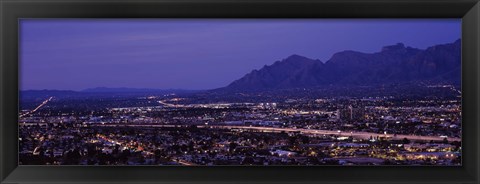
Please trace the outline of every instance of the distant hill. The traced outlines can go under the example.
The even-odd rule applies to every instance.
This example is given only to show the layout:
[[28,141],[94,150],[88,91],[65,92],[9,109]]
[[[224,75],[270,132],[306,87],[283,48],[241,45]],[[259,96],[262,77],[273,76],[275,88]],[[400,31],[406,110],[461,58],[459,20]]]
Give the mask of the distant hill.
[[195,92],[198,90],[193,90],[173,89],[161,89],[141,88],[128,88],[124,87],[118,88],[98,87],[94,88],[90,88],[82,90],[81,92],[88,93],[150,93],[154,92],[165,93],[180,93],[191,92]]
[[41,99],[53,96],[57,98],[72,98],[99,97],[103,98],[118,97],[122,96],[127,97],[143,95],[162,95],[174,93],[177,94],[189,94],[193,93],[200,92],[199,90],[194,90],[172,89],[159,89],[137,88],[115,88],[99,87],[97,88],[91,88],[79,91],[65,90],[26,90],[20,91],[20,98],[24,100]]
[[461,42],[460,39],[452,43],[437,45],[428,48],[424,50],[408,47],[401,43],[394,45],[383,47],[380,52],[372,53],[364,53],[353,51],[344,51],[334,54],[331,59],[324,63],[319,60],[312,59],[297,55],[293,55],[285,59],[264,67],[258,70],[254,70],[223,88],[216,89],[216,91],[259,91],[275,89],[308,88],[313,87],[336,86],[364,86],[403,83],[453,84],[458,86],[461,81]]
[[52,96],[75,96],[80,94],[80,92],[68,90],[49,90],[43,89],[45,90],[24,90],[19,92],[19,94],[21,98],[28,97],[39,97],[44,98]]

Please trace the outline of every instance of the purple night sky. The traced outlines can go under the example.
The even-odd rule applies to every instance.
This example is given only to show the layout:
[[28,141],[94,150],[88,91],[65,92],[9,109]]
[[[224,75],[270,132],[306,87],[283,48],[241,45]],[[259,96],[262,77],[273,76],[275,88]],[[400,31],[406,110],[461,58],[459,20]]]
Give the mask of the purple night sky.
[[254,69],[258,69],[294,54],[300,55],[326,62],[334,53],[345,50],[353,50],[370,53],[377,52],[384,46],[401,42],[408,46],[423,49],[433,45],[453,42],[461,37],[461,19],[285,19],[72,19],[22,19],[20,23],[20,90],[42,89],[80,90],[97,87],[120,87],[170,89],[211,89],[225,86]]

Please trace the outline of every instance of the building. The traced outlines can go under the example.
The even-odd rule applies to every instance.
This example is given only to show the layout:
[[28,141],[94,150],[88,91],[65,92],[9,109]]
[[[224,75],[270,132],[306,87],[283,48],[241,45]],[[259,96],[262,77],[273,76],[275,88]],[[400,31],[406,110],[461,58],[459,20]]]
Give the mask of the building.
[[365,108],[363,107],[354,107],[350,105],[345,108],[344,108],[337,110],[337,116],[340,120],[347,121],[359,121],[364,120],[365,116]]

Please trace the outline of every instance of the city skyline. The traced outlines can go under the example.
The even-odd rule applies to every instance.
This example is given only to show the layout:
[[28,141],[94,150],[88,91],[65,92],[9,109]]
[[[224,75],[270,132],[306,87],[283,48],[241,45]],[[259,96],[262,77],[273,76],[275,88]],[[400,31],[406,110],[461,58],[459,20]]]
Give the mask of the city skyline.
[[[462,47],[460,19],[308,19],[258,19],[135,19],[23,19],[20,23],[20,88],[18,118],[18,165],[140,165],[211,166],[224,165],[267,166],[296,165],[309,166],[332,165],[349,166],[360,165],[383,166],[462,166]],[[29,88],[78,90],[28,90]],[[179,89],[210,89],[196,91]]]
[[[23,19],[21,23],[21,55],[20,78],[21,90],[36,90],[49,89],[78,91],[89,88],[102,87],[114,88],[119,87],[163,89],[186,89],[199,90],[212,89],[225,86],[249,72],[283,59],[292,54],[297,54],[326,62],[334,53],[345,50],[353,50],[368,53],[378,52],[383,46],[395,44],[401,42],[408,46],[422,49],[437,44],[448,43],[460,38],[460,20],[452,19],[434,20],[430,19],[418,20],[399,19],[395,20],[376,20],[372,19],[352,20],[271,20],[267,19],[257,20],[216,20],[212,19],[192,20],[185,19],[181,20],[166,19],[136,21],[120,20],[35,20]],[[159,59],[167,56],[174,59]],[[247,29],[250,33],[242,33]],[[244,54],[248,51],[254,54]],[[433,30],[440,30],[432,34]],[[206,64],[201,62],[207,60]]]

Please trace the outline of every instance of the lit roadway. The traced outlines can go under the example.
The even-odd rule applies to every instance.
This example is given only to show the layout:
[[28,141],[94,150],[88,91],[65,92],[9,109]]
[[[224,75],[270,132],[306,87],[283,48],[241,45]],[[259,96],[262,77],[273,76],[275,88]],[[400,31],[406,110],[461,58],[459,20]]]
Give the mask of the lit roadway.
[[[431,140],[436,141],[440,141],[444,140],[444,137],[436,136],[429,136],[407,135],[403,135],[399,134],[395,135],[391,134],[383,134],[368,132],[355,132],[347,131],[347,132],[328,130],[309,129],[297,128],[283,128],[267,127],[245,126],[240,126],[218,125],[197,125],[198,128],[226,129],[231,129],[250,130],[262,132],[278,132],[276,133],[285,132],[298,132],[302,134],[315,135],[321,136],[322,135],[330,135],[347,136],[351,136],[355,138],[365,139],[369,139],[371,137],[386,137],[394,139],[402,139],[406,138],[410,140],[416,140],[429,141]],[[92,126],[111,126],[113,127],[118,126],[141,127],[185,127],[188,125],[165,125],[131,124],[106,124],[102,125],[98,124]],[[461,141],[461,138],[455,138],[449,137],[447,141]]]
[[178,159],[171,159],[177,162],[178,163],[179,163],[183,165],[190,166],[194,166],[197,164],[183,160],[176,158]]
[[19,116],[20,118],[29,114],[31,114],[35,112],[41,108],[41,107],[45,105],[54,98],[52,97],[50,97],[44,101],[38,106],[34,109],[23,114]]
[[[388,137],[394,139],[402,139],[406,138],[410,140],[418,140],[431,141],[429,140],[440,141],[445,138],[438,136],[426,136],[408,135],[404,135],[396,134],[398,135],[388,134],[382,134],[367,132],[352,132],[348,131],[346,132],[327,130],[307,129],[285,128],[264,127],[236,126],[210,126],[208,127],[221,128],[225,128],[229,129],[234,128],[248,130],[255,130],[265,132],[299,132],[303,134],[318,135],[332,135],[347,136],[351,136],[355,138],[368,139],[371,137]],[[446,138],[450,141],[461,141],[461,138]]]

